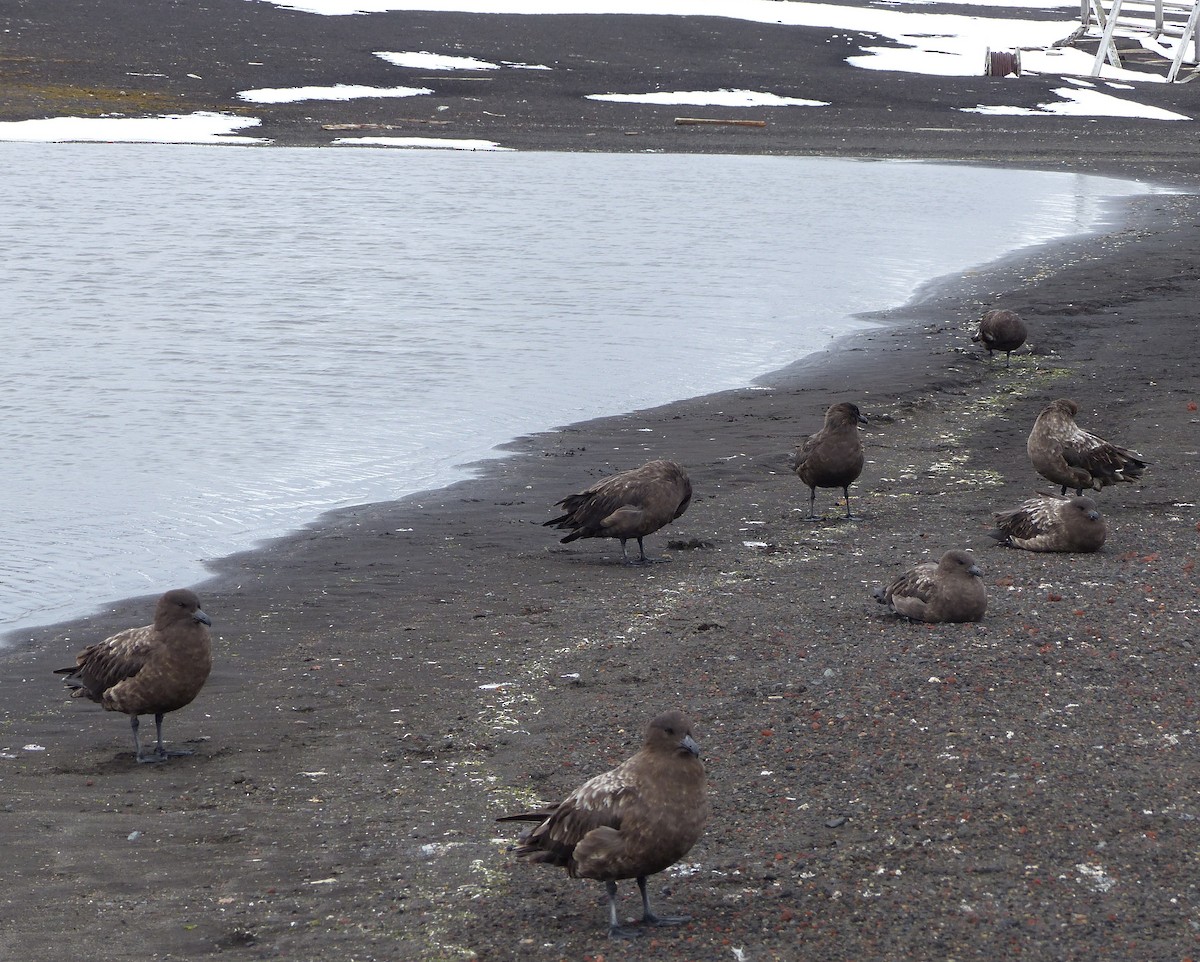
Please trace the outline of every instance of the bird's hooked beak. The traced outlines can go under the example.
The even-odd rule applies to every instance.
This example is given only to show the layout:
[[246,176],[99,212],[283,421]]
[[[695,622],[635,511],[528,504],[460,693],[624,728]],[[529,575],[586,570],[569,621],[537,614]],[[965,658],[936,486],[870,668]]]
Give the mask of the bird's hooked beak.
[[203,610],[197,609],[193,614],[193,620],[208,626],[212,625],[211,619],[209,617]]
[[860,413],[857,417],[857,423],[864,425],[868,425],[869,421]]
[[983,573],[981,569],[976,565],[972,564],[968,569],[968,573],[972,576],[978,577],[982,577]]
[[689,735],[684,736],[679,746],[695,757],[699,757],[700,753],[700,745]]
[[1099,520],[1100,516],[1099,512],[1096,510],[1091,510],[1087,512],[1086,517],[1090,520],[1094,521]]

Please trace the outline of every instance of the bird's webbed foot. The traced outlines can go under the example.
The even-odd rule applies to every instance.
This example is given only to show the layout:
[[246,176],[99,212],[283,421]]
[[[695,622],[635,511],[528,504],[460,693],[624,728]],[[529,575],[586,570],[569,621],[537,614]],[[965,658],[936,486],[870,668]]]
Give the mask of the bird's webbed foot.
[[693,920],[691,916],[660,916],[653,913],[646,913],[638,924],[626,925],[614,925],[609,927],[608,938],[616,940],[626,940],[635,939],[645,934],[648,929],[656,927],[666,927],[683,925]]
[[647,913],[642,920],[643,924],[649,926],[673,926],[682,925],[692,921],[692,916],[661,916],[651,913]]
[[162,763],[171,758],[180,757],[185,757],[195,755],[195,751],[188,749],[167,749],[163,746],[159,745],[152,753],[140,754],[136,757],[139,764],[151,764]]

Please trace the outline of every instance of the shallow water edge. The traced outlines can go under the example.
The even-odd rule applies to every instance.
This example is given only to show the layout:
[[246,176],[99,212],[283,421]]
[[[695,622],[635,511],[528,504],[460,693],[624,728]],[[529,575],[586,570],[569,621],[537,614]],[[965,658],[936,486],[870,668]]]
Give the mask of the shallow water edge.
[[[1146,231],[1167,232],[1200,219],[1200,195],[1186,192],[1126,197],[1113,201],[1113,226],[1102,233],[1069,238],[1022,251],[980,270],[930,281],[907,305],[870,317],[884,326],[846,336],[831,346],[759,379],[755,385],[700,396],[625,414],[598,418],[515,439],[497,448],[494,456],[462,467],[472,475],[447,487],[418,492],[397,500],[352,506],[326,512],[301,529],[207,564],[213,575],[194,587],[202,594],[252,593],[253,585],[245,583],[244,571],[270,569],[272,559],[288,560],[302,554],[306,545],[330,539],[348,543],[346,554],[353,558],[353,539],[382,528],[399,533],[413,530],[412,519],[430,511],[453,512],[455,504],[519,495],[540,472],[538,466],[545,453],[562,451],[564,443],[584,450],[589,435],[606,434],[611,424],[668,420],[685,431],[689,412],[723,410],[733,419],[746,392],[795,392],[815,431],[829,402],[852,398],[869,410],[872,396],[899,395],[913,400],[947,390],[960,390],[989,374],[985,353],[970,343],[969,335],[980,312],[995,303],[996,292],[1028,286],[1074,263],[1099,262],[1135,243]],[[67,652],[125,626],[143,623],[157,593],[124,598],[83,617],[11,632],[1,639],[10,652],[60,643]],[[552,549],[557,543],[538,527],[550,502],[527,505],[531,550]],[[597,466],[583,454],[574,461],[578,478],[586,478]],[[779,438],[780,465],[798,437]],[[640,456],[629,452],[630,463]]]
[[[0,623],[9,631],[77,614],[77,599],[109,599],[203,577],[203,563],[297,529],[328,509],[401,497],[462,479],[460,466],[525,433],[743,385],[863,324],[855,315],[903,303],[929,276],[983,265],[1013,249],[1107,224],[1102,199],[1145,186],[1072,174],[828,158],[524,154],[456,157],[303,151],[263,154],[144,145],[27,148],[16,152],[8,237],[17,253],[7,267],[21,349],[7,359],[8,438],[25,456],[12,464]],[[213,196],[204,185],[221,172],[224,190]],[[47,176],[72,188],[49,194]]]

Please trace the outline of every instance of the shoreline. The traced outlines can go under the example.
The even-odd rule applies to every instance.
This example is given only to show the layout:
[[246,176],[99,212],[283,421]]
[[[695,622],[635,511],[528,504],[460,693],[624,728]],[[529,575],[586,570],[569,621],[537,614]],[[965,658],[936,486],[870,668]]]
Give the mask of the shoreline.
[[[93,906],[106,859],[136,858],[146,873],[122,887],[134,900],[153,877],[159,910],[138,934],[186,955],[412,957],[569,958],[604,950],[599,888],[513,862],[489,822],[500,810],[558,793],[621,757],[635,741],[645,705],[681,704],[700,718],[716,811],[685,876],[660,876],[658,901],[681,901],[702,921],[635,946],[639,958],[725,959],[730,937],[766,958],[892,957],[893,925],[915,911],[936,920],[944,944],[965,955],[981,931],[1000,940],[1018,911],[1066,921],[1107,911],[1157,946],[1192,938],[1167,917],[1129,900],[1132,884],[1099,896],[1079,881],[1076,832],[1084,825],[1101,871],[1112,857],[1093,846],[1144,837],[1131,811],[1113,822],[1108,797],[1152,787],[1155,812],[1191,767],[1164,741],[1175,769],[1137,758],[1148,716],[1124,703],[1125,683],[1112,683],[1072,734],[1045,721],[1047,737],[1075,748],[1049,757],[1027,733],[995,759],[995,725],[1040,728],[1041,685],[1074,688],[1067,665],[1101,659],[1106,673],[1132,669],[1154,704],[1154,724],[1185,739],[1192,715],[1181,670],[1163,668],[1165,646],[1152,642],[1162,681],[1147,680],[1136,667],[1146,631],[1092,626],[1093,642],[1076,639],[1070,622],[1026,620],[1048,582],[1089,612],[1096,581],[1118,606],[1154,623],[1129,564],[1183,571],[1194,546],[1160,505],[1196,452],[1166,456],[1155,440],[1146,484],[1101,494],[1113,531],[1104,553],[1085,559],[1034,556],[986,546],[987,512],[1023,498],[1038,482],[1006,453],[1020,446],[1043,397],[1090,392],[1087,370],[1121,326],[1104,303],[1125,304],[1120,266],[1180,255],[1179,236],[1200,264],[1200,195],[1146,195],[1134,206],[1173,208],[1174,228],[1137,219],[1098,245],[1079,241],[940,286],[908,311],[911,323],[862,333],[829,357],[812,356],[765,388],[743,388],[516,440],[517,456],[489,462],[487,475],[401,502],[346,509],[294,537],[231,558],[200,591],[215,624],[216,669],[195,705],[169,718],[167,737],[199,749],[196,757],[147,771],[131,763],[122,718],[54,698],[53,669],[84,642],[146,619],[143,599],[1,656],[7,684],[5,768],[15,874],[0,894],[0,917],[31,960],[56,958],[62,941],[120,924]],[[691,510],[649,544],[675,560],[647,571],[620,567],[606,541],[561,547],[537,526],[546,507],[585,479],[661,454],[685,459],[698,493]],[[870,584],[920,556],[965,543],[982,555],[992,602],[980,626],[903,625],[868,608]],[[868,468],[854,490],[862,524],[796,522],[803,499],[786,464],[791,445],[843,397],[868,411]],[[978,306],[997,299],[1035,319],[1068,319],[1045,354],[1020,355],[1010,372],[983,359],[966,338]],[[1116,412],[1086,407],[1089,426],[1170,433],[1154,398],[1130,392],[1170,333],[1169,309],[1131,346]],[[1066,807],[1072,818],[1013,822],[1028,803],[958,782],[978,764],[1026,772],[1031,749],[1040,775],[1035,804]],[[979,904],[997,877],[1021,881],[1031,864],[1049,859],[1068,875],[1015,907],[970,914],[940,909],[946,887]],[[1089,770],[1089,802],[1057,788],[1100,737],[1122,758]],[[1200,840],[1183,792],[1178,816],[1155,814],[1152,829],[1185,851]],[[20,920],[24,890],[57,893],[52,938]],[[1190,639],[1196,590],[1186,577],[1154,598],[1171,597]],[[881,860],[901,873],[875,897],[837,897],[846,886],[869,885]],[[891,803],[893,778],[921,785],[919,815]],[[1192,296],[1163,286],[1160,268],[1140,279],[1152,302]],[[1163,891],[1179,876],[1156,857],[1156,876],[1122,876]],[[940,737],[972,745],[956,762],[934,760]],[[951,474],[914,465],[913,456],[954,464],[959,451],[970,454]],[[1080,957],[1105,958],[1105,942],[1079,936]],[[1090,306],[1059,299],[1090,278]],[[798,782],[776,784],[783,749]],[[849,936],[846,913],[876,921]],[[902,954],[925,957],[915,928]],[[136,958],[137,948],[118,942],[111,958]],[[1030,947],[1069,947],[1025,932]],[[758,733],[790,733],[786,749]],[[956,868],[966,847],[979,868]],[[1170,659],[1192,661],[1190,644]]]
[[[1030,958],[1098,962],[1187,957],[1200,950],[1194,852],[1200,851],[1200,717],[1193,686],[1200,650],[1200,584],[1195,573],[1200,511],[1188,498],[1200,468],[1200,379],[1192,336],[1200,289],[1200,145],[1183,127],[1039,117],[985,126],[948,108],[997,87],[961,78],[851,77],[817,30],[811,58],[784,58],[794,34],[727,24],[721,43],[781,90],[845,83],[854,105],[821,117],[788,115],[768,142],[717,131],[687,138],[712,150],[771,149],[1116,170],[1191,190],[1141,197],[1120,228],[936,285],[891,325],[787,368],[771,382],[516,439],[517,456],[486,462],[487,476],[401,502],[347,509],[291,538],[229,559],[200,593],[214,626],[215,670],[195,703],[167,717],[165,739],[197,753],[158,767],[133,763],[126,719],[65,697],[53,675],[86,642],[149,619],[144,598],[0,654],[0,823],[9,867],[0,886],[0,949],[31,962],[86,955],[121,962],[148,958],[367,960],[665,960],[671,962],[897,960]],[[655,906],[694,920],[623,945],[605,939],[603,886],[514,860],[496,816],[562,794],[631,753],[649,716],[675,706],[692,714],[711,783],[712,817],[684,866],[650,879]],[[46,72],[111,86],[114,73],[228,43],[238,65],[267,33],[316,83],[328,63],[354,63],[364,21],[328,24],[319,43],[303,18],[240,0],[205,5],[232,18],[215,39],[201,8],[186,6],[170,43],[145,5],[39,4],[17,0],[17,10],[49,35],[14,32],[14,52],[44,59]],[[1110,533],[1103,551],[1085,556],[1040,555],[997,547],[987,535],[992,515],[1044,487],[1023,456],[1030,424],[1048,399],[1075,397],[1081,425],[1150,459],[1143,482],[1097,493]],[[560,543],[538,524],[554,502],[596,476],[661,454],[686,464],[696,491],[690,510],[646,545],[672,563],[625,569],[615,542]],[[973,547],[984,570],[990,605],[981,624],[923,626],[889,618],[870,596],[871,586],[945,547]],[[638,111],[640,138],[626,137],[607,108],[574,106],[574,90],[496,92],[510,118],[464,118],[480,135],[508,123],[520,140],[559,148],[680,142],[654,109]],[[836,400],[855,400],[866,415],[867,468],[852,490],[861,522],[839,522],[832,492],[818,492],[819,525],[801,521],[808,495],[787,466],[792,447]],[[593,20],[580,87],[595,88],[627,67],[600,54],[618,50],[707,88],[721,81],[691,72],[714,49],[708,23]],[[472,38],[479,53],[536,62],[544,49],[577,49],[568,23],[413,14],[376,20],[418,45],[434,37]],[[982,307],[1003,305],[1025,316],[1035,352],[992,364],[968,335]],[[301,141],[312,127],[298,108],[279,111],[278,127]],[[1037,103],[1050,78],[1030,78],[1011,99]],[[224,79],[207,80],[206,103],[222,103]],[[1153,94],[1179,107],[1190,85]],[[621,914],[634,915],[637,896],[621,885]],[[342,104],[332,120],[373,119]]]
[[[455,466],[460,476],[439,487],[423,489],[397,498],[328,508],[294,528],[257,538],[252,544],[200,562],[207,574],[190,583],[204,586],[217,581],[230,560],[303,538],[311,530],[337,526],[340,514],[360,510],[397,508],[410,501],[431,500],[458,484],[486,479],[488,462],[520,449],[522,440],[579,430],[580,426],[613,418],[624,418],[663,407],[695,403],[730,392],[771,385],[786,386],[791,382],[788,372],[806,370],[842,352],[863,350],[854,343],[869,331],[853,331],[835,338],[829,344],[780,367],[758,375],[746,384],[650,405],[630,412],[619,412],[541,429],[501,441],[477,458]],[[927,279],[918,284],[904,304],[847,316],[849,320],[861,320],[887,327],[911,323],[923,304],[939,297],[938,292],[966,286],[966,278],[1000,273],[1006,264],[1049,256],[1049,252],[1080,244],[1087,246],[1101,243],[1108,234],[1132,228],[1136,202],[1156,195],[1155,191],[1184,190],[1180,185],[1146,184],[1145,179],[1108,174],[1101,175],[1125,184],[1149,186],[1150,193],[1120,194],[1106,198],[1105,205],[1122,227],[1100,221],[1089,231],[1077,234],[1062,234],[1049,240],[1033,242],[1011,250],[989,262]],[[93,622],[105,622],[117,611],[128,611],[133,618],[140,607],[151,609],[158,590],[148,594],[136,593],[100,602],[92,611],[69,615],[46,622],[0,630],[0,659],[6,650],[32,645],[35,638],[69,634]],[[850,370],[845,377],[849,381],[856,373]]]

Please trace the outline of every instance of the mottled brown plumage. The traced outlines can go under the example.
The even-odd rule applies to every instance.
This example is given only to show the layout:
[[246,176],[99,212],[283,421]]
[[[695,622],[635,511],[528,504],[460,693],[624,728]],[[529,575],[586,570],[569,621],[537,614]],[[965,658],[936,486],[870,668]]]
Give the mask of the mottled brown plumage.
[[535,828],[522,835],[515,854],[530,861],[565,867],[571,876],[605,881],[608,893],[611,937],[630,934],[618,924],[616,901],[617,880],[636,878],[643,902],[643,924],[677,924],[688,919],[659,917],[650,910],[645,878],[661,871],[683,858],[701,836],[708,812],[705,774],[688,717],[675,710],[658,716],[647,727],[643,748],[619,766],[584,783],[559,804],[498,819],[539,822]]
[[1106,537],[1106,525],[1094,500],[1086,496],[1067,498],[1051,493],[1039,492],[1039,496],[1025,501],[1019,508],[994,514],[996,529],[989,534],[1002,544],[1031,551],[1052,552],[1094,552],[1103,545]]
[[567,543],[582,538],[618,538],[621,543],[623,563],[631,563],[626,554],[626,540],[636,537],[640,553],[637,563],[644,564],[651,560],[645,554],[643,538],[680,517],[688,507],[693,492],[687,473],[677,463],[667,460],[654,460],[641,466],[604,479],[582,492],[569,496],[556,504],[566,510],[564,514],[548,521],[543,525],[572,530],[560,542]]
[[[59,669],[73,697],[86,697],[108,710],[129,714],[138,762],[160,761],[172,754],[191,754],[179,751],[167,752],[162,743],[162,715],[188,705],[202,689],[211,669],[210,619],[201,608],[198,596],[188,589],[174,589],[158,599],[153,625],[125,630],[79,652],[74,667]],[[155,714],[157,741],[154,756],[143,756],[138,735],[138,715]]]
[[982,315],[977,332],[972,337],[972,342],[981,342],[989,350],[989,360],[993,351],[1004,351],[1006,355],[1006,365],[1011,363],[1011,352],[1024,344],[1028,334],[1026,325],[1019,315],[1009,310],[989,310]]
[[982,574],[970,552],[955,549],[946,552],[938,562],[924,562],[911,569],[884,587],[875,589],[874,596],[879,603],[889,605],[898,613],[912,620],[928,622],[972,622],[981,620],[986,609],[986,590],[982,580]]
[[1027,441],[1027,453],[1034,468],[1040,475],[1061,486],[1061,494],[1072,487],[1080,497],[1085,489],[1101,490],[1105,486],[1120,482],[1132,482],[1139,479],[1149,463],[1136,452],[1110,443],[1081,429],[1074,421],[1079,406],[1071,399],[1058,399],[1046,406],[1039,414]]
[[815,488],[842,488],[846,502],[846,519],[852,519],[848,488],[860,475],[864,464],[864,452],[857,424],[867,424],[856,405],[844,402],[833,405],[827,410],[823,427],[797,447],[794,459],[794,471],[810,489],[810,507],[808,520],[816,521],[815,508]]

